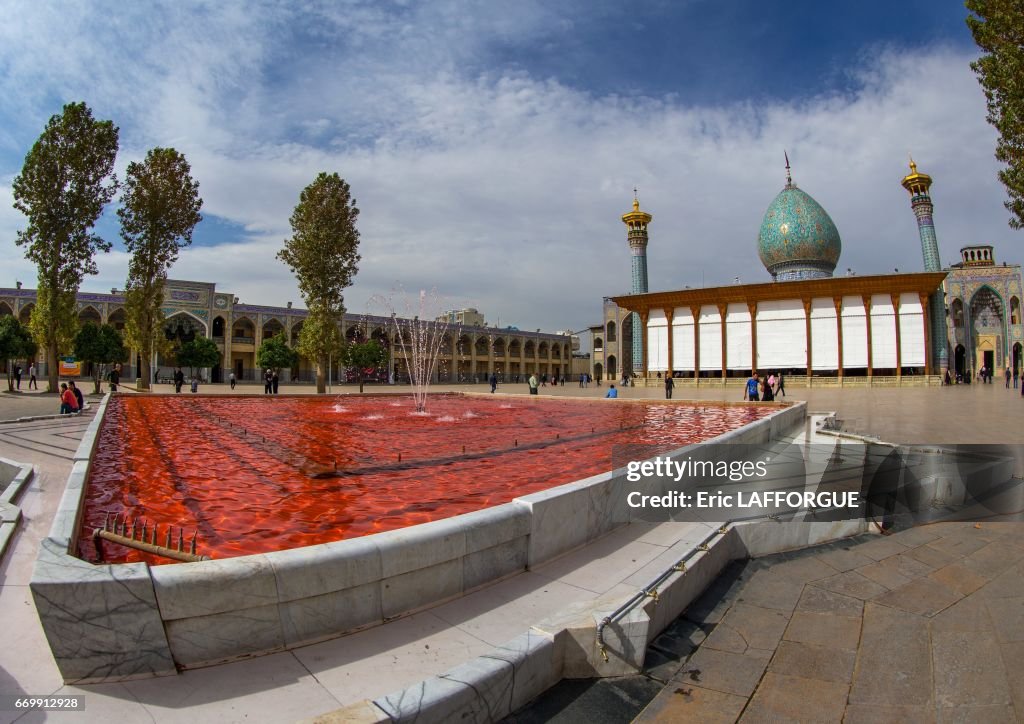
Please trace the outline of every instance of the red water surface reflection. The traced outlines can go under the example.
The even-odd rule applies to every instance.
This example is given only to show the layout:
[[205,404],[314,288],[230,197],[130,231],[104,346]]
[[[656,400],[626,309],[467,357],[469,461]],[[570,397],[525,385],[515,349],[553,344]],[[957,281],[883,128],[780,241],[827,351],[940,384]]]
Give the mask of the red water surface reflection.
[[[427,415],[415,414],[411,397],[389,395],[365,397],[267,397],[114,396],[108,405],[90,475],[79,555],[92,561],[91,530],[102,523],[106,511],[159,522],[176,526],[199,531],[199,552],[218,558],[280,550],[365,535],[470,512],[611,469],[612,445],[637,443],[661,445],[668,449],[710,438],[770,414],[773,408],[752,406],[708,407],[615,401],[551,400],[431,396]],[[147,561],[158,565],[167,561],[113,544],[105,544],[106,560],[118,562]]]

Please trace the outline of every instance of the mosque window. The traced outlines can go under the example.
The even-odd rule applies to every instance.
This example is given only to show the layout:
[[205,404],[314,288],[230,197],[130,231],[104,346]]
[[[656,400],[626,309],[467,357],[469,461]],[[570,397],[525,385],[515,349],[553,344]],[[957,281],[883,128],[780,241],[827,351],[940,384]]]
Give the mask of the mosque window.
[[962,329],[964,326],[963,304],[961,300],[957,299],[952,302],[951,309],[954,328]]
[[611,321],[607,324],[606,340],[610,343],[616,341],[616,326],[615,322]]
[[1017,296],[1012,296],[1010,302],[1010,309],[1011,323],[1016,325],[1021,323],[1020,301]]

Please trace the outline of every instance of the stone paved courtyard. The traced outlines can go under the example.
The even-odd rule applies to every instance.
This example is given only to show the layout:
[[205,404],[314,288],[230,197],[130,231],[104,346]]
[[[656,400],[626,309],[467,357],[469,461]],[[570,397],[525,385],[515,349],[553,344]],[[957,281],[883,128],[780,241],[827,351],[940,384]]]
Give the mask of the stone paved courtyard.
[[1024,720],[1024,525],[1014,522],[947,522],[915,528],[886,537],[875,537],[752,563],[714,607],[689,613],[686,618],[710,634],[636,720],[640,722],[759,722],[778,721],[907,722],[1012,722]]

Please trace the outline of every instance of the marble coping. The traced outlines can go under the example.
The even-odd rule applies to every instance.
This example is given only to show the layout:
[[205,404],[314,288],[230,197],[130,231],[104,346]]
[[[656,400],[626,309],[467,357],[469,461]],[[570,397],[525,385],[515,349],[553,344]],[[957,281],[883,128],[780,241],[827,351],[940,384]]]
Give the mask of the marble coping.
[[30,464],[22,463],[0,457],[0,559],[4,555],[22,518],[22,512],[20,508],[15,502],[25,487],[31,482],[35,474],[35,468]]
[[564,678],[590,678],[629,675],[641,671],[647,646],[715,580],[730,560],[767,555],[860,534],[867,528],[863,519],[831,523],[758,521],[732,525],[709,543],[708,550],[697,550],[683,571],[675,571],[659,585],[657,601],[649,597],[603,631],[608,659],[603,658],[596,634],[602,620],[630,597],[624,593],[572,605],[504,644],[450,670],[371,701],[365,700],[310,720],[304,724],[326,724],[330,722],[357,722],[367,724],[412,721],[422,724],[445,724],[452,721],[501,721]]
[[[90,461],[110,395],[105,396],[76,453],[65,491],[34,571],[31,588],[47,638],[64,679],[77,682],[111,680],[169,673],[172,669],[202,666],[309,644],[368,627],[447,601],[583,546],[629,520],[620,490],[625,471],[614,471],[519,498],[499,506],[394,531],[296,549],[219,560],[150,567],[144,564],[95,566],[74,557]],[[716,438],[716,442],[767,443],[804,419],[806,407],[803,402],[782,407],[770,416]],[[115,628],[125,628],[125,619],[113,612],[132,612],[134,639],[116,634]],[[697,451],[698,444],[676,452]],[[138,647],[144,645],[146,656],[138,656]],[[98,617],[110,626],[93,622]]]

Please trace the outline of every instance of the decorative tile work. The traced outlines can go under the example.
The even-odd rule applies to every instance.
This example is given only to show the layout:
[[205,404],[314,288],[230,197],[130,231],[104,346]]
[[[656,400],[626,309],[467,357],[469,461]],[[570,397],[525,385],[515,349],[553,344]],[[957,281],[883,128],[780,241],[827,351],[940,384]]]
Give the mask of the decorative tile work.
[[[830,276],[838,261],[841,251],[841,240],[836,226],[825,210],[808,194],[794,186],[787,186],[776,197],[766,211],[758,237],[758,251],[762,262],[773,276],[784,266],[789,279]],[[799,275],[801,265],[809,274]]]

